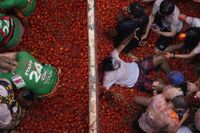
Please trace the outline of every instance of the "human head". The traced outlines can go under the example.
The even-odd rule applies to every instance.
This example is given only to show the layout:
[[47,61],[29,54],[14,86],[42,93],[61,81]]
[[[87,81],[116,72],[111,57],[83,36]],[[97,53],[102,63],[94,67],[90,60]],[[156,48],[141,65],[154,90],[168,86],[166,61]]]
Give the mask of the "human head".
[[175,8],[175,4],[173,3],[169,0],[164,0],[163,2],[162,0],[159,11],[162,16],[167,16],[172,14]]
[[171,102],[173,106],[174,111],[178,114],[179,118],[182,118],[184,114],[188,108],[188,105],[187,100],[185,96],[180,95],[175,97],[171,100]]
[[136,2],[132,3],[128,8],[128,13],[129,13],[135,17],[136,18],[138,18],[144,15],[145,11],[144,13],[144,9],[143,6]]
[[109,56],[105,58],[104,59],[102,62],[102,67],[104,72],[107,71],[113,71],[119,68],[120,65],[118,63],[113,57]]
[[167,76],[170,81],[172,84],[172,85],[177,86],[178,86],[185,82],[185,80],[184,76],[181,72],[177,71],[172,71],[168,73]]
[[184,42],[184,47],[187,49],[191,51],[192,50],[197,46],[200,40],[200,27],[192,27],[188,29],[184,32],[186,36]]

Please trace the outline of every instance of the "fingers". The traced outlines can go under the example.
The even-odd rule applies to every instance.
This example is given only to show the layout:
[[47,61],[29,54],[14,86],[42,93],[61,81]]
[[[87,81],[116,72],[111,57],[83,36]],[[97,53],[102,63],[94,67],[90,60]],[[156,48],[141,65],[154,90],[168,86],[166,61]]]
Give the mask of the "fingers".
[[14,70],[16,68],[17,64],[17,63],[14,59],[6,57],[0,57],[1,65],[0,63],[0,68],[2,72],[9,71],[10,72]]

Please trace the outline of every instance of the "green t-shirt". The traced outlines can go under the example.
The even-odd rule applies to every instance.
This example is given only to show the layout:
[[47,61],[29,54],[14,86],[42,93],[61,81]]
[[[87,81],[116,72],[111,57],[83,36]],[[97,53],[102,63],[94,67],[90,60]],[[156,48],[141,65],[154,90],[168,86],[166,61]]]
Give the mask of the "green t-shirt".
[[36,7],[36,0],[0,0],[0,8],[3,9],[7,9],[5,10],[9,9],[14,8],[18,10],[22,15],[26,17],[26,16],[30,16],[32,14]]
[[[7,48],[11,48],[17,45],[17,43],[18,45],[22,37],[23,33],[23,29],[22,25],[19,20],[15,17],[14,16],[10,16],[10,19],[13,21],[14,25],[14,30],[12,35],[10,39],[6,45]],[[0,30],[2,30],[7,36],[11,31],[11,27],[12,25],[10,21],[6,19],[0,19]],[[0,42],[5,38],[1,35],[3,34],[0,34]],[[0,13],[0,17],[5,17],[5,15]]]
[[23,51],[17,53],[17,59],[18,63],[17,67],[13,73],[9,73],[7,74],[5,73],[0,75],[1,78],[5,78],[7,79],[15,85],[18,89],[23,88],[24,88],[38,95],[42,95],[50,93],[54,88],[56,84],[58,81],[58,75],[54,68],[55,67],[53,67],[49,65],[43,65],[39,62],[31,55],[27,52]]

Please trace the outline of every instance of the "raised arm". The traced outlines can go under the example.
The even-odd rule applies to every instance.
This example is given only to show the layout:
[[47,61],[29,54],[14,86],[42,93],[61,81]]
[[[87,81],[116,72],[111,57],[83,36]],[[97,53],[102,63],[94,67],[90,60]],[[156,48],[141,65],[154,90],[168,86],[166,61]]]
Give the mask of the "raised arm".
[[188,54],[178,54],[166,53],[166,58],[175,58],[188,59],[193,57],[198,54],[194,53],[196,52],[191,52]]
[[135,31],[132,33],[121,42],[121,43],[116,49],[119,53],[127,46],[132,39],[134,36],[135,38]]

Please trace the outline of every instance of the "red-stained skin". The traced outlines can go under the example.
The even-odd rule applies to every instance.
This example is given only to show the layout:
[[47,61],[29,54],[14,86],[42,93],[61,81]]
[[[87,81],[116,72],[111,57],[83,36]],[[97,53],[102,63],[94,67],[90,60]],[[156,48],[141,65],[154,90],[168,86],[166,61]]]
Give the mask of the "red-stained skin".
[[[37,8],[33,15],[29,18],[30,22],[29,26],[20,45],[11,51],[25,50],[31,52],[39,61],[59,67],[61,68],[62,72],[60,76],[60,84],[58,90],[54,96],[49,99],[45,99],[36,103],[33,107],[28,108],[26,114],[25,118],[17,129],[23,133],[55,132],[58,133],[68,132],[73,133],[88,133],[88,102],[89,98],[88,91],[88,65],[87,20],[87,5],[86,0],[37,0]],[[140,110],[132,101],[134,96],[139,95],[149,96],[150,95],[139,91],[138,88],[131,89],[127,89],[115,86],[114,89],[123,95],[125,99],[116,106],[112,107],[101,97],[99,101],[100,131],[102,133],[127,133],[134,132],[134,130],[131,126],[131,122],[134,114]],[[98,63],[113,50],[112,41],[106,38],[104,34],[110,27],[114,27],[116,23],[115,16],[121,10],[123,6],[127,6],[133,0],[96,0],[97,42]],[[148,42],[148,46],[138,48],[133,50],[133,53],[138,57],[146,57],[153,54],[155,44],[157,37],[156,33],[151,32]],[[175,60],[169,61],[175,70],[183,71],[189,81],[194,81],[197,77],[191,66],[185,64],[183,60],[173,59]],[[178,0],[178,6],[183,14],[200,17],[200,8],[190,2],[184,3]],[[99,95],[104,91],[99,81]],[[148,13],[151,9],[151,4],[145,5]],[[155,80],[155,71],[149,75]],[[122,58],[129,61],[129,58],[122,54]],[[166,76],[162,72],[162,77]]]

